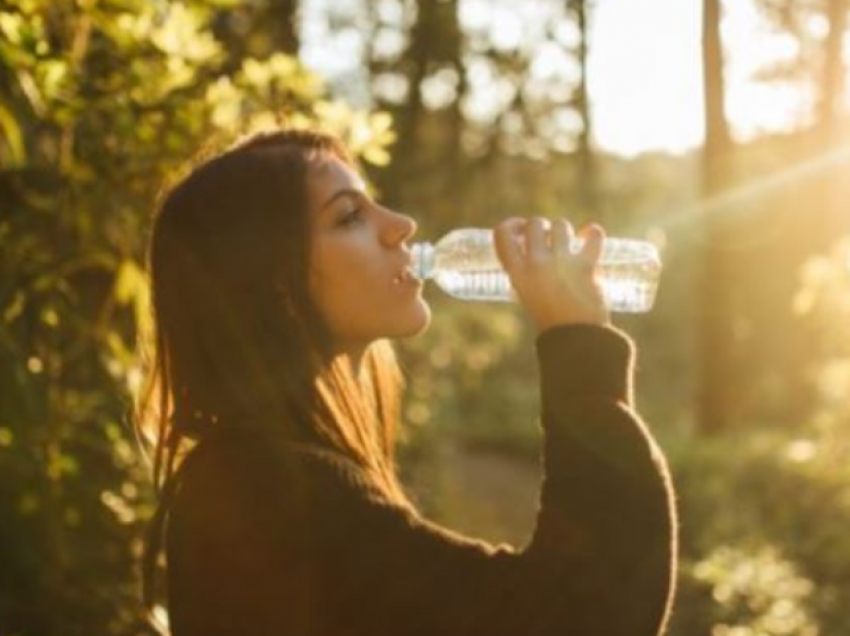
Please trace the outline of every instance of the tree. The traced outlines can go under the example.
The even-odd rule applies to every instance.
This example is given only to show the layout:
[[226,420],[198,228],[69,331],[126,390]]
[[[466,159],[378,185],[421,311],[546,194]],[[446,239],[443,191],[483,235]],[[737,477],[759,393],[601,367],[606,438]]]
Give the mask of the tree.
[[579,36],[575,54],[579,63],[580,77],[575,90],[574,104],[581,122],[581,129],[578,136],[576,152],[579,164],[579,184],[582,206],[588,213],[598,213],[597,173],[592,146],[593,125],[588,94],[589,14],[593,4],[587,0],[567,0],[567,9],[576,23]]
[[46,0],[7,0],[0,11],[0,308],[0,602],[0,629],[4,633],[53,635],[153,633],[141,612],[135,573],[142,531],[153,507],[146,464],[138,456],[130,422],[130,396],[139,383],[138,361],[133,350],[137,335],[148,323],[148,291],[142,260],[149,213],[164,182],[179,175],[189,157],[212,138],[223,144],[244,130],[287,121],[293,124],[319,121],[345,138],[358,157],[384,159],[389,121],[385,115],[368,115],[330,101],[324,85],[289,56],[275,53],[260,59],[248,57],[233,65],[211,29],[217,11],[233,1],[152,2],[145,0],[93,3],[57,3]]
[[247,3],[232,0],[215,12],[211,24],[214,34],[225,45],[228,61],[232,68],[237,68],[245,58],[265,58],[275,53],[283,53],[297,58],[300,47],[300,39],[298,29],[299,0],[267,0]]
[[[368,80],[377,97],[376,105],[392,113],[397,125],[397,142],[394,147],[394,162],[374,177],[386,202],[407,210],[413,201],[422,202],[421,193],[430,191],[438,196],[458,192],[457,181],[464,173],[465,164],[462,147],[465,124],[461,106],[466,87],[466,69],[463,57],[465,44],[458,18],[458,0],[420,0],[416,2],[398,2],[397,18],[384,18],[373,11],[370,16],[370,26],[373,36],[392,34],[406,44],[391,52],[383,51],[377,44],[381,37],[372,38],[364,53],[370,74]],[[386,81],[402,84],[405,88],[399,95],[390,95],[379,88]],[[435,85],[447,95],[436,104],[432,97]],[[451,169],[434,171],[434,165],[445,166]]]
[[[460,217],[474,223],[485,223],[498,213],[541,213],[546,208],[532,183],[525,183],[523,203],[517,207],[491,184],[511,185],[511,173],[527,160],[540,163],[556,154],[574,157],[576,166],[561,174],[560,183],[570,199],[558,201],[558,211],[594,208],[595,173],[591,153],[592,130],[586,87],[587,32],[590,3],[570,0],[545,4],[544,10],[526,14],[522,3],[471,10],[463,20],[460,1],[421,0],[363,4],[358,16],[352,9],[339,28],[346,31],[356,19],[365,27],[364,67],[369,69],[368,81],[377,104],[393,114],[399,126],[393,164],[375,176],[382,197],[401,209],[415,209],[438,232],[457,224]],[[511,23],[508,36],[493,27]]]
[[[734,367],[730,350],[734,341],[732,330],[732,294],[735,277],[728,253],[723,249],[730,234],[721,215],[706,215],[699,259],[700,268],[697,286],[700,290],[698,335],[699,343],[699,385],[697,399],[697,410],[700,431],[712,433],[728,428],[733,407],[732,401],[730,375]],[[720,0],[703,0],[703,56],[705,131],[705,144],[703,150],[703,197],[709,199],[722,190],[730,158],[731,138],[725,112],[724,60],[721,33],[722,10]]]

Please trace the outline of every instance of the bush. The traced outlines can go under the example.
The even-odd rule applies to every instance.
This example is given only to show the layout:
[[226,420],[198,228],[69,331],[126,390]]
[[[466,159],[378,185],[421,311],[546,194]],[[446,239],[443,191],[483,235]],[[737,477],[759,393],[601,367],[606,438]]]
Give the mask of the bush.
[[0,289],[0,630],[28,635],[131,634],[152,633],[139,608],[136,570],[141,534],[153,505],[146,468],[138,459],[129,421],[130,394],[140,383],[133,351],[137,333],[146,323],[148,295],[142,261],[149,214],[159,190],[210,137],[223,143],[242,131],[286,120],[293,124],[318,121],[347,140],[356,155],[375,163],[386,162],[391,122],[386,115],[360,113],[330,100],[322,83],[292,58],[277,53],[263,59],[232,59],[213,34],[211,25],[225,1],[150,2],[146,0],[65,3],[48,0],[9,0],[0,13]]
[[[678,489],[681,515],[682,561],[679,601],[676,608],[673,634],[709,634],[841,634],[846,627],[846,609],[850,603],[850,504],[850,453],[833,446],[834,430],[812,425],[796,436],[768,431],[751,431],[712,440],[689,441],[674,448],[670,455]],[[848,421],[844,421],[841,428],[846,437]]]

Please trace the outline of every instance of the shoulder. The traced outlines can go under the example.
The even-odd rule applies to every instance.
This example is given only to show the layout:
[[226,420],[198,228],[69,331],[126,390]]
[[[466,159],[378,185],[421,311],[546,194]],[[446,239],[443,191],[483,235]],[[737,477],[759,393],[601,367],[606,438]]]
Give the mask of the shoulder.
[[238,489],[248,487],[253,490],[276,480],[275,462],[271,453],[259,442],[246,437],[228,436],[218,436],[202,440],[190,451],[173,477],[177,481],[176,489],[182,499],[188,496],[198,496],[215,491],[223,495]]
[[173,496],[169,508],[169,526],[173,534],[195,534],[199,532],[211,537],[210,528],[215,528],[215,536],[237,535],[282,523],[284,517],[296,514],[298,488],[293,476],[303,473],[291,469],[291,463],[260,440],[244,436],[221,436],[202,440],[190,451],[173,476]]
[[[309,602],[307,582],[316,552],[313,548],[311,521],[298,484],[289,477],[288,462],[259,440],[247,438],[204,439],[190,453],[175,476],[175,494],[169,507],[165,539],[167,562],[169,605],[173,623],[183,633],[275,633],[288,631],[286,627]],[[289,599],[293,602],[286,608],[280,599]],[[290,631],[303,633],[293,626]]]
[[306,504],[308,500],[326,495],[331,491],[347,487],[367,489],[369,481],[364,472],[355,461],[336,451],[313,444],[285,441],[275,441],[252,435],[220,435],[200,442],[188,455],[176,473],[175,506],[187,512],[227,519],[237,513],[247,513],[246,509],[273,506],[278,509],[296,504]]

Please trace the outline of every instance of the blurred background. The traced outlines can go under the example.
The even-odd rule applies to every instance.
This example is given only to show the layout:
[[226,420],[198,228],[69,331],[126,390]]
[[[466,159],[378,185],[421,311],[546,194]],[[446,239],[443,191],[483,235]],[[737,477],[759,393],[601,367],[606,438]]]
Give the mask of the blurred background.
[[[137,563],[143,530],[154,506],[146,465],[138,455],[130,423],[130,394],[141,382],[133,345],[148,316],[143,250],[155,196],[199,147],[256,126],[315,121],[343,136],[359,156],[380,200],[418,218],[421,238],[434,240],[453,227],[489,226],[507,215],[566,216],[578,224],[600,221],[611,235],[649,239],[661,248],[665,266],[656,307],[649,315],[615,317],[639,344],[638,407],[671,458],[681,505],[682,559],[673,636],[850,636],[850,84],[848,0],[182,0],[0,0],[0,636],[156,634],[140,610]],[[522,547],[531,538],[540,483],[538,393],[533,330],[515,305],[458,301],[429,286],[434,321],[428,333],[398,345],[409,380],[400,468],[411,491],[428,516],[465,532]]]

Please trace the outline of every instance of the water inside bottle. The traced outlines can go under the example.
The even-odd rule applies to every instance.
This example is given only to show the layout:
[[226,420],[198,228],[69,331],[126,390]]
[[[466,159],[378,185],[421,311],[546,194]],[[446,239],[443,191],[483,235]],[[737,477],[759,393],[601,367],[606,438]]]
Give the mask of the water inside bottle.
[[[434,278],[439,287],[451,296],[466,300],[509,302],[518,300],[493,248],[491,231],[479,229],[462,229],[449,234],[425,258],[426,250],[417,250],[418,259],[427,263],[427,267],[421,269]],[[654,246],[633,240],[606,239],[601,260],[598,265],[597,276],[607,306],[611,311],[633,313],[648,311],[653,305],[657,289],[658,275],[661,266]],[[570,249],[577,250],[581,244],[581,239],[576,239]]]
[[[608,306],[611,311],[622,312],[643,312],[652,307],[657,289],[653,276],[648,276],[645,269],[650,266],[644,263],[618,263],[600,263],[598,271],[598,279]],[[443,270],[437,273],[436,279],[441,288],[449,294],[459,299],[504,302],[516,301],[516,295],[507,276],[501,269],[471,271]]]

